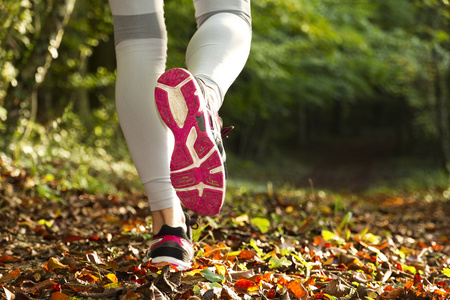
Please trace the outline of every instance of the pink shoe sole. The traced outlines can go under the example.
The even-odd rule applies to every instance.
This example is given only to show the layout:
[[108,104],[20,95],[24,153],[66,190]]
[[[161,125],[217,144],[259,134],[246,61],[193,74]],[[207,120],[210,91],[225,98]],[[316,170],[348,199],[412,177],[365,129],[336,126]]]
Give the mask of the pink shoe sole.
[[157,83],[155,94],[157,108],[162,119],[173,133],[175,138],[175,144],[170,163],[171,179],[172,184],[181,202],[189,209],[201,215],[216,215],[222,206],[225,194],[225,177],[224,164],[211,132],[209,116],[205,108],[205,102],[200,89],[194,77],[187,71],[183,69],[171,69],[162,74]]

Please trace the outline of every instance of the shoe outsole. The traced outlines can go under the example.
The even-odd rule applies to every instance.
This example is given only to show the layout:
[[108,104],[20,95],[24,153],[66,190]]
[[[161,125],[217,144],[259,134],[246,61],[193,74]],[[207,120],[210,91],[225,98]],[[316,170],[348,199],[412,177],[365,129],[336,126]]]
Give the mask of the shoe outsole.
[[209,117],[206,111],[203,96],[195,78],[185,69],[170,69],[159,77],[155,91],[155,95],[157,108],[163,121],[173,133],[175,138],[175,144],[170,163],[171,179],[172,184],[181,202],[189,209],[200,215],[216,215],[222,206],[225,194],[225,167],[218,149],[216,145],[210,128]]

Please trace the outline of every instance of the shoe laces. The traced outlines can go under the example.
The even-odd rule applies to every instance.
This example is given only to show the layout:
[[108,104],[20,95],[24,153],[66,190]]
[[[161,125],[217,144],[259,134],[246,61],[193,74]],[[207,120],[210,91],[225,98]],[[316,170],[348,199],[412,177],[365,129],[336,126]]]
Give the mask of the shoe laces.
[[234,126],[229,126],[227,127],[222,127],[221,133],[222,139],[225,139],[230,138],[228,137],[230,136],[226,135],[234,129]]

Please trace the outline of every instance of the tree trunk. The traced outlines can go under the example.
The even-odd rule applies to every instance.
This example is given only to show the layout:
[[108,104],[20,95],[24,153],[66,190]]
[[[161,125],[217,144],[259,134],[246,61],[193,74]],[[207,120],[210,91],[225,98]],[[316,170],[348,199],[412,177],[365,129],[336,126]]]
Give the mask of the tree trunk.
[[[18,58],[15,64],[18,68],[20,73],[18,83],[15,87],[10,86],[5,97],[5,105],[8,112],[7,127],[8,125],[8,134],[14,132],[21,115],[19,110],[27,108],[34,111],[37,107],[29,108],[32,105],[37,105],[36,101],[32,101],[32,97],[38,98],[38,89],[44,81],[47,73],[54,59],[58,58],[58,51],[66,27],[70,19],[76,0],[53,0],[40,3],[46,7],[39,9],[40,2],[36,3],[35,15],[36,29],[40,31],[35,33],[28,54]],[[39,11],[49,13],[41,18]]]

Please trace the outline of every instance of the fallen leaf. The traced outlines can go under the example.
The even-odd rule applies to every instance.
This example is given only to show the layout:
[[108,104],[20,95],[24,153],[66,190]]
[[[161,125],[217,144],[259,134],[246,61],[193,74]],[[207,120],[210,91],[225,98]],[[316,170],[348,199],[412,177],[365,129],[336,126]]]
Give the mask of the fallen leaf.
[[224,276],[219,274],[215,273],[208,269],[205,269],[199,272],[204,276],[205,280],[206,279],[210,282],[222,282],[225,280]]
[[118,282],[116,275],[112,273],[107,274],[106,276],[111,282],[116,283]]
[[52,294],[52,300],[70,300],[70,297],[65,294],[61,292],[56,292]]
[[22,261],[22,259],[20,259],[20,258],[9,255],[4,254],[0,256],[0,262],[6,263],[17,262]]
[[263,234],[267,233],[269,230],[271,224],[269,220],[265,218],[258,217],[250,219],[251,224],[252,224],[257,227],[259,231]]
[[44,265],[44,270],[49,271],[49,272],[54,270],[57,269],[63,269],[68,268],[68,266],[63,264],[56,259],[57,258],[51,257],[48,262]]
[[20,269],[18,268],[10,272],[5,276],[0,278],[0,283],[2,283],[12,281],[19,277],[20,275]]
[[238,256],[241,259],[253,259],[256,255],[257,257],[257,253],[253,251],[244,249],[244,250],[241,251]]
[[306,289],[303,287],[301,283],[297,281],[293,281],[286,284],[286,287],[298,298],[303,298],[307,293]]
[[234,285],[234,287],[243,292],[246,292],[255,291],[259,289],[257,284],[255,282],[242,278],[241,277]]
[[33,292],[49,288],[54,286],[56,282],[55,280],[47,279],[31,287],[25,289],[25,291],[29,292]]

